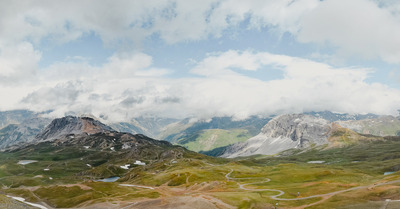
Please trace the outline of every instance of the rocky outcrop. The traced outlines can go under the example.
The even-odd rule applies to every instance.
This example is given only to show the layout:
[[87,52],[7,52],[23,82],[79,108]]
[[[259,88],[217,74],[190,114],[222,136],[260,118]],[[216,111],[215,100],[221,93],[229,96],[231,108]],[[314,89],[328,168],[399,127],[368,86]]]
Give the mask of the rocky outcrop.
[[331,123],[325,119],[313,117],[314,116],[299,114],[290,114],[288,115],[282,115],[274,118],[263,127],[260,134],[244,142],[231,145],[226,148],[222,157],[226,157],[230,158],[242,156],[248,156],[257,154],[270,155],[278,153],[282,151],[294,148],[306,148],[315,145],[320,145],[328,143],[328,139],[331,129]]
[[68,135],[77,135],[85,133],[88,134],[92,134],[104,132],[113,132],[114,130],[108,126],[98,121],[91,118],[86,117],[82,117],[66,116],[67,117],[59,118],[54,120],[40,133],[34,138],[39,141],[47,141],[55,139],[64,137]]

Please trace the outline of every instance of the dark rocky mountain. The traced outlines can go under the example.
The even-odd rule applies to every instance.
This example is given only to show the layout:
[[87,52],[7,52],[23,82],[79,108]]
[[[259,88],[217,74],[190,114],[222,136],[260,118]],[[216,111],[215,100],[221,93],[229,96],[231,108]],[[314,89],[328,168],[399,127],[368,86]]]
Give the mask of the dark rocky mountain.
[[34,138],[38,141],[46,141],[64,137],[70,135],[87,134],[87,135],[104,132],[116,132],[112,128],[98,121],[88,117],[84,117],[66,116],[66,117],[55,119],[40,133]]
[[222,157],[230,157],[228,158],[243,156],[248,156],[257,154],[270,155],[278,153],[282,151],[294,148],[301,149],[316,145],[327,144],[332,126],[330,122],[324,119],[315,117],[310,115],[298,114],[290,114],[288,115],[281,115],[274,118],[265,125],[257,136],[251,138],[244,142],[237,143],[227,147],[223,151]]
[[75,153],[92,153],[95,155],[102,152],[114,161],[132,161],[132,159],[145,159],[147,160],[170,159],[182,158],[183,154],[191,152],[182,147],[175,146],[168,142],[153,139],[141,134],[135,134],[118,132],[98,121],[87,117],[82,117],[66,116],[66,117],[55,119],[40,133],[35,138],[31,143],[27,143],[22,146],[16,146],[6,151],[21,152],[35,152],[47,150],[43,152],[65,152],[69,156],[75,156]]
[[118,132],[99,132],[91,135],[79,134],[71,135],[59,138],[49,142],[53,147],[76,147],[80,149],[84,148],[89,150],[93,150],[114,151],[123,154],[123,158],[149,159],[153,160],[169,158],[180,158],[186,150],[181,147],[176,147],[166,141],[162,141],[153,139],[141,134],[134,134]]

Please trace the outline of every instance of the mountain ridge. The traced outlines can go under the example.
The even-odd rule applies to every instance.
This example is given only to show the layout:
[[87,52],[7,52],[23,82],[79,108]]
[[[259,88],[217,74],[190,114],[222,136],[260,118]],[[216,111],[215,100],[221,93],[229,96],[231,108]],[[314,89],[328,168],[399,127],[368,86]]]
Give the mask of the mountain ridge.
[[54,119],[44,130],[34,138],[39,141],[44,141],[51,140],[73,134],[81,134],[85,133],[89,135],[101,132],[115,132],[115,130],[108,126],[92,118],[86,117],[65,116],[66,117]]
[[229,158],[259,154],[269,155],[276,154],[282,151],[294,148],[300,149],[312,146],[326,144],[328,141],[328,135],[331,130],[331,123],[327,120],[309,115],[301,114],[290,114],[286,115],[282,115],[275,117],[262,128],[260,134],[251,138],[244,142],[234,144],[227,147],[224,153],[221,157],[227,157]]

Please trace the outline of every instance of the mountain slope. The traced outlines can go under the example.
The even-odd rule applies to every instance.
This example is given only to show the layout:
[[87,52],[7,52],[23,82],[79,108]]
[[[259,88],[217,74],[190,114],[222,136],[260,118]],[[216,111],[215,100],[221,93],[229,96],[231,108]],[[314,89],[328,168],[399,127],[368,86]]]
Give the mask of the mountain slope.
[[233,158],[231,157],[246,156],[260,154],[269,155],[279,153],[279,152],[293,148],[304,148],[316,145],[320,145],[328,143],[328,137],[331,130],[331,125],[329,121],[308,115],[298,114],[291,114],[289,115],[283,115],[275,117],[262,128],[261,133],[256,136],[251,138],[244,142],[231,145],[226,148],[222,157]]
[[391,116],[379,116],[381,117],[370,119],[358,120],[340,121],[336,122],[340,125],[346,128],[351,129],[359,133],[365,134],[369,134],[379,136],[396,136],[400,135],[400,121],[398,118]]
[[35,137],[36,140],[41,141],[51,140],[62,137],[72,134],[80,134],[84,133],[89,134],[93,134],[101,132],[113,132],[114,130],[110,127],[98,121],[88,117],[83,117],[65,116],[67,117],[59,118],[54,120],[40,133]]
[[38,116],[38,114],[28,110],[13,110],[11,111],[0,111],[0,128],[4,128],[6,126],[10,124],[19,124],[27,119],[32,118],[34,118]]
[[52,121],[47,118],[41,118],[39,117],[37,118],[26,119],[19,124],[11,124],[7,126],[0,130],[0,150],[6,148],[13,146],[17,146],[21,144],[33,142],[36,135],[40,133],[44,128],[47,125]]
[[109,126],[113,128],[115,130],[122,132],[126,132],[134,134],[143,134],[150,137],[161,139],[161,138],[157,137],[164,131],[167,126],[178,121],[177,119],[166,118],[148,117],[140,117],[136,118],[132,118],[130,121],[126,122],[110,123]]
[[367,142],[384,140],[383,139],[383,137],[378,136],[361,134],[354,131],[350,129],[342,127],[338,124],[334,124],[333,123],[332,128],[330,135],[328,139],[329,144],[327,148],[331,148],[344,147],[352,145],[356,145]]
[[247,140],[253,136],[247,130],[243,129],[232,129],[228,130],[220,129],[208,129],[204,130],[198,131],[198,135],[196,135],[196,140],[183,144],[181,145],[188,149],[197,152],[203,152],[215,149],[216,148],[222,147]]
[[[7,152],[0,152],[0,191],[9,195],[23,197],[30,202],[46,205],[50,208],[116,208],[235,208],[240,207],[273,208],[278,200],[281,208],[306,207],[311,204],[318,208],[376,208],[374,205],[384,205],[386,199],[398,199],[399,168],[399,137],[388,138],[380,137],[381,141],[376,141],[374,137],[360,135],[353,131],[333,125],[328,142],[336,143],[334,147],[326,150],[326,145],[304,150],[292,149],[285,155],[257,157],[249,157],[238,159],[211,158],[189,151],[182,147],[172,145],[168,142],[155,140],[142,135],[105,131],[91,134],[83,133],[62,135],[51,141],[44,141]],[[314,136],[317,125],[324,124],[313,118],[309,120],[299,115],[291,119],[287,116],[268,125],[274,132],[263,129],[264,132],[270,132],[272,136],[283,135],[301,140],[304,145],[309,143],[306,136]],[[115,182],[100,182],[110,176]],[[21,164],[22,160],[32,160],[31,164]],[[57,130],[62,131],[67,129],[58,126]],[[139,160],[145,164],[134,164]],[[310,161],[321,161],[318,165]],[[363,207],[353,205],[363,203]]]
[[40,161],[48,161],[49,159],[56,162],[61,161],[65,161],[72,165],[72,170],[65,175],[84,176],[92,178],[97,178],[113,176],[123,176],[127,170],[119,167],[128,164],[133,166],[136,160],[140,160],[146,162],[168,161],[181,158],[185,156],[201,156],[199,154],[189,151],[182,147],[175,146],[166,141],[161,141],[150,138],[141,134],[135,134],[117,132],[100,122],[90,118],[82,117],[83,118],[68,116],[53,120],[41,133],[36,136],[34,143],[28,143],[8,150],[4,153],[11,153],[20,159],[30,159]]
[[248,139],[258,134],[260,130],[271,118],[262,118],[254,116],[244,120],[235,120],[230,117],[215,117],[207,121],[201,120],[199,121],[195,121],[188,119],[183,120],[177,123],[171,124],[167,127],[160,138],[185,147],[194,151],[206,151],[225,146]]
[[334,113],[330,111],[322,111],[318,112],[307,112],[303,114],[310,115],[311,115],[315,117],[322,118],[331,122],[342,121],[354,120],[358,120],[371,119],[377,118],[380,116],[373,114],[356,114],[338,113]]

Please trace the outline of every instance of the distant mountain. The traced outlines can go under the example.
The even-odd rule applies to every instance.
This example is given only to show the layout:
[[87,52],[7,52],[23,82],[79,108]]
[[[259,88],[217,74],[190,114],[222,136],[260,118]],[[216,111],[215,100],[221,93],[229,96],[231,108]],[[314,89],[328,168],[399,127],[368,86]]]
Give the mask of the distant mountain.
[[11,111],[0,111],[0,128],[3,128],[11,124],[19,124],[27,119],[37,117],[38,114],[34,112],[27,110],[13,110]]
[[[190,151],[180,146],[175,146],[168,142],[153,139],[141,134],[134,134],[118,132],[92,118],[67,116],[53,120],[41,133],[36,136],[34,143],[28,143],[5,150],[2,154],[9,156],[14,156],[24,159],[29,155],[28,159],[30,159],[47,162],[51,161],[52,171],[56,169],[54,164],[62,164],[56,176],[62,175],[66,175],[68,179],[96,179],[115,176],[120,176],[129,175],[125,178],[130,178],[134,176],[127,173],[133,168],[137,167],[137,161],[145,162],[141,165],[156,163],[160,162],[162,164],[183,158],[189,158],[194,157],[200,159],[204,158],[203,155]],[[63,170],[66,165],[70,166],[70,170]]]
[[370,119],[358,120],[340,121],[336,122],[340,125],[344,127],[355,131],[359,133],[365,134],[369,134],[379,136],[400,136],[400,121],[398,118],[391,116],[379,116],[381,117]]
[[292,149],[299,150],[315,147],[322,145],[326,148],[332,148],[348,146],[368,141],[383,140],[382,137],[370,135],[373,132],[363,132],[363,134],[358,133],[350,129],[352,127],[344,126],[355,123],[364,125],[373,124],[367,128],[376,128],[381,131],[385,127],[393,132],[392,126],[397,127],[397,123],[396,118],[390,116],[373,119],[366,119],[358,121],[339,121],[333,123],[320,117],[315,117],[311,115],[303,114],[289,114],[287,115],[281,115],[274,118],[263,127],[260,134],[245,141],[222,147],[202,153],[213,156],[218,156],[230,158],[260,154],[263,155],[271,155]]
[[226,157],[230,158],[242,156],[248,156],[257,154],[270,155],[278,153],[282,151],[294,148],[306,148],[312,146],[326,144],[328,143],[328,138],[332,127],[330,122],[324,119],[302,114],[291,114],[287,115],[281,115],[274,118],[263,127],[260,134],[251,138],[244,142],[234,144],[225,148],[222,157]]
[[[169,118],[147,117],[143,117],[133,118],[126,122],[110,123],[99,128],[100,132],[113,130],[135,134],[142,134],[156,139],[169,141],[171,143],[180,145],[197,152],[207,152],[218,148],[222,148],[238,142],[243,142],[257,135],[261,132],[261,128],[266,125],[271,118],[269,117],[259,117],[253,116],[244,120],[236,120],[230,117],[215,117],[209,120],[199,120],[192,118],[188,118],[181,120]],[[17,146],[18,143],[32,142],[39,139],[52,140],[59,137],[50,130],[44,130],[44,135],[39,135],[45,125],[50,123],[50,119],[44,119],[39,122],[35,122],[36,118],[41,118],[39,113],[35,113],[27,110],[17,110],[13,111],[0,112],[0,125],[4,125],[0,130],[0,149],[13,145]],[[400,130],[400,122],[397,118],[383,119],[378,119],[379,116],[372,114],[349,114],[335,113],[328,111],[321,112],[309,112],[304,114],[327,120],[331,122],[340,121],[348,121],[343,123],[339,122],[342,126],[361,133],[365,133],[383,136],[386,135],[396,135]],[[91,117],[76,117],[68,116],[63,120],[57,122],[61,124],[53,124],[55,128],[63,123],[70,123],[64,132],[78,134],[84,132],[90,133],[90,129],[83,127]],[[39,134],[37,139],[32,136]],[[104,122],[108,121],[104,118],[102,118]],[[59,129],[53,132],[59,133]],[[94,129],[94,133],[98,132]]]
[[370,114],[355,114],[339,113],[335,113],[328,111],[323,111],[319,112],[307,112],[303,114],[309,115],[316,116],[314,117],[322,118],[331,122],[339,121],[356,120],[371,119],[378,118],[379,116],[374,114],[368,113]]
[[40,133],[51,121],[50,119],[46,118],[30,118],[32,119],[27,119],[23,121],[19,124],[11,124],[5,127],[0,130],[0,150],[12,146],[16,146],[20,144],[29,143],[34,141],[36,135]]
[[[234,120],[230,117],[215,117],[208,121],[199,121],[193,122],[193,120],[187,119],[166,126],[165,129],[157,138],[169,141],[173,143],[181,145],[191,150],[199,152],[207,152],[217,148],[221,148],[237,142],[242,142],[260,133],[261,128],[271,120],[271,117],[258,117],[254,116],[244,120]],[[357,114],[335,113],[328,111],[324,111],[320,112],[308,112],[303,115],[309,115],[318,118],[324,119],[330,122],[341,121],[356,120],[371,119],[379,117],[378,115],[370,114]]]
[[34,138],[38,141],[46,141],[55,139],[73,134],[92,134],[104,132],[116,132],[112,128],[98,121],[88,117],[84,117],[66,116],[66,117],[55,119],[40,133]]
[[134,118],[132,119],[128,122],[123,122],[113,123],[109,124],[109,126],[118,131],[122,132],[126,132],[134,134],[143,134],[151,137],[160,139],[157,137],[164,131],[167,126],[180,120],[176,119],[168,118],[146,117],[137,117],[139,118]]
[[41,149],[44,147],[49,147],[49,149],[70,149],[74,147],[77,150],[85,150],[115,152],[121,157],[113,160],[128,160],[137,159],[156,160],[162,158],[181,158],[184,152],[186,152],[184,148],[174,146],[168,142],[153,139],[141,134],[134,134],[118,132],[113,132],[99,132],[88,135],[84,133],[63,135],[65,132],[58,134],[58,138],[51,141],[40,141],[34,145],[30,145],[23,149]]
[[211,150],[215,148],[229,145],[238,142],[246,140],[258,134],[260,130],[271,118],[262,118],[254,116],[244,120],[235,120],[230,117],[215,117],[209,120],[200,120],[192,118],[188,118],[181,120],[167,118],[147,117],[141,117],[132,119],[128,122],[113,123],[109,124],[114,130],[136,134],[143,134],[160,140],[164,140],[180,145],[197,152]]
[[115,131],[110,127],[92,118],[84,117],[67,116],[55,119],[32,140],[20,146],[15,146],[7,150],[13,150],[20,153],[22,149],[33,152],[44,149],[48,151],[55,150],[62,150],[66,149],[78,152],[81,150],[116,152],[121,157],[114,160],[131,159],[133,157],[143,159],[149,159],[153,160],[161,158],[176,158],[188,151],[181,147],[177,147],[166,141],[161,141],[153,139],[141,134],[134,134],[119,132]]
[[198,121],[187,119],[170,125],[166,127],[160,138],[185,147],[194,151],[206,151],[238,142],[246,140],[258,134],[260,130],[271,118],[262,118],[254,116],[244,120],[235,120],[230,117],[215,117],[208,121]]

